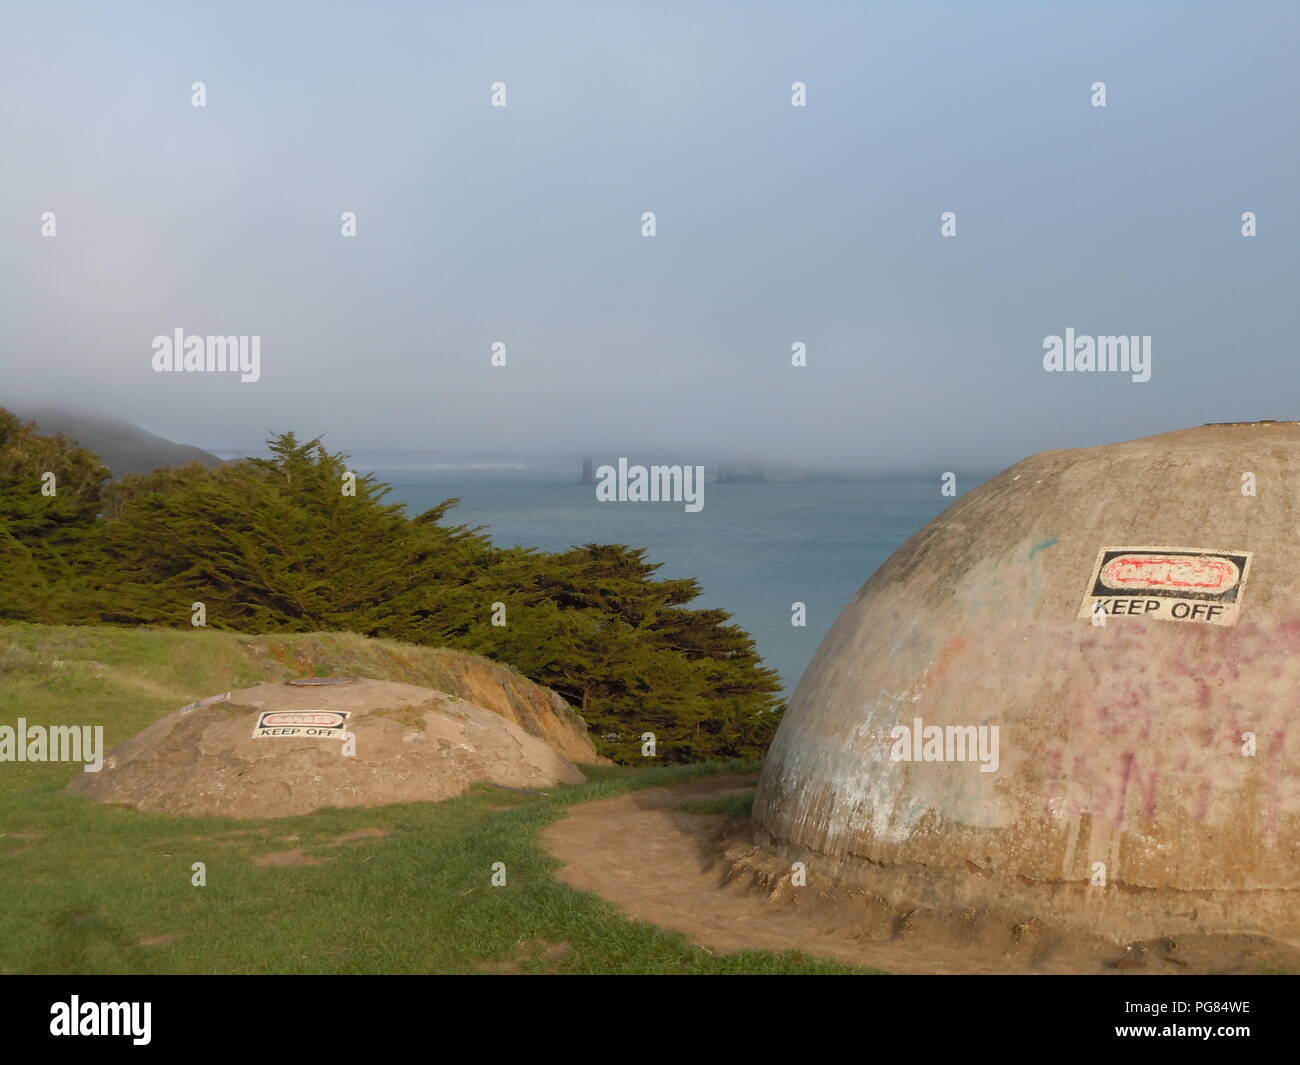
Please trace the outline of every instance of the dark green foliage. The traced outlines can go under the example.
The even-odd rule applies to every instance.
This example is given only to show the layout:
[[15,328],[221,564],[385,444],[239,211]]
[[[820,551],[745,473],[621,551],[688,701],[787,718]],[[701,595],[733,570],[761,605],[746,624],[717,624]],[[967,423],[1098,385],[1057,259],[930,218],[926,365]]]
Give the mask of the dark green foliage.
[[40,591],[43,615],[8,604],[6,616],[37,620],[190,626],[192,604],[205,604],[207,626],[249,632],[346,631],[474,651],[511,664],[533,680],[556,689],[584,714],[601,751],[620,761],[641,762],[642,733],[654,732],[659,762],[761,756],[779,720],[777,675],[763,667],[750,637],[722,611],[690,609],[700,587],[693,580],[658,580],[642,549],[593,543],[561,553],[495,548],[479,530],[443,522],[455,499],[412,518],[401,505],[383,502],[390,489],[370,476],[357,476],[352,493],[346,457],[287,433],[270,441],[272,456],[209,468],[197,464],[127,477],[100,492],[104,467],[87,464],[88,451],[24,440],[21,449],[55,448],[36,463],[62,460],[70,491],[56,510],[29,497],[30,462],[5,482],[0,534],[8,533],[18,575],[13,605]]
[[644,551],[619,545],[586,545],[563,553],[531,556],[534,565],[502,595],[508,611],[506,627],[477,627],[462,646],[511,662],[530,677],[557,690],[581,711],[603,751],[619,761],[633,762],[641,758],[642,732],[654,732],[659,757],[672,761],[749,756],[765,750],[780,716],[773,697],[780,687],[775,673],[763,668],[749,634],[728,622],[725,611],[689,609],[686,605],[700,593],[695,580],[654,580],[657,565],[645,562]]
[[437,524],[450,503],[411,521],[401,506],[382,502],[389,489],[367,475],[355,478],[355,494],[345,494],[345,457],[327,452],[317,440],[301,443],[288,434],[271,441],[272,458],[234,463],[211,469],[197,465],[129,477],[110,488],[102,545],[113,575],[112,602],[102,604],[105,620],[176,624],[189,622],[191,603],[204,602],[209,626],[255,632],[346,630],[436,644],[441,626],[470,609],[469,585],[487,542],[469,530]]
[[95,455],[62,436],[39,436],[32,424],[24,424],[6,409],[0,407],[0,619],[52,622],[83,611],[89,573],[85,561],[96,529],[102,488],[110,473]]

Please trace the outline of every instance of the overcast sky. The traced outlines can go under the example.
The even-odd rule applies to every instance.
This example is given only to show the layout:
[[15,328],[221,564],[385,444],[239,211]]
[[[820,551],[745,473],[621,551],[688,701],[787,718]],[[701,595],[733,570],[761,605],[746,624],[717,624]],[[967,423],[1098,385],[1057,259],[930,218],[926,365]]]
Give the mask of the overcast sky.
[[[1299,417],[1300,4],[1096,4],[639,3],[75,4],[1,2],[0,13],[0,400],[81,407],[121,416],[171,438],[216,449],[254,446],[271,429],[320,434],[339,449],[424,449],[446,459],[575,460],[581,454],[838,463],[875,468],[1002,466],[1037,450],[1125,439],[1203,422]],[[261,379],[152,370],[152,338],[175,331],[261,336]],[[1152,336],[1152,377],[1044,372],[1043,339],[1065,332]],[[357,237],[340,235],[342,212],[357,213]],[[793,82],[807,83],[807,107],[790,106]],[[943,211],[956,212],[957,236],[939,235]],[[792,343],[807,344],[807,367],[790,366]],[[1241,236],[1244,211],[1256,212],[1258,237]],[[492,83],[505,83],[507,107],[491,107]],[[194,81],[206,83],[207,107],[191,106]],[[496,341],[507,344],[506,367],[488,362]],[[657,235],[641,236],[644,211],[656,212]],[[43,212],[55,212],[57,236],[41,236]],[[1106,83],[1106,107],[1091,104],[1096,81]]]

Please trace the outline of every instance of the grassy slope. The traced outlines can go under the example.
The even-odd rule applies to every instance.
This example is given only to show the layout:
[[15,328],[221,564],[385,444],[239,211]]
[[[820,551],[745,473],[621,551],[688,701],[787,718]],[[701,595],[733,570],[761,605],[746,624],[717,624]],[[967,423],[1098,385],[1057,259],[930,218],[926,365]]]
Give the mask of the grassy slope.
[[[62,792],[79,766],[4,762],[0,775],[0,973],[474,972],[496,961],[520,970],[605,973],[844,972],[846,968],[793,955],[712,955],[675,933],[627,920],[601,899],[557,883],[551,874],[556,865],[539,847],[538,834],[566,805],[736,767],[713,765],[656,769],[595,768],[588,783],[535,796],[484,789],[442,804],[410,804],[261,822],[173,818],[91,803]],[[0,625],[0,724],[103,724],[109,749],[165,713],[199,696],[299,673],[379,675],[440,687],[438,652],[348,635],[266,637],[101,627],[48,627]],[[253,857],[296,848],[325,861],[317,866],[256,868]],[[330,846],[334,837],[363,828],[384,828],[388,837]],[[508,886],[490,887],[492,863],[507,863]],[[191,863],[206,862],[207,887],[191,886]],[[562,958],[544,957],[547,944],[569,946]],[[176,937],[148,947],[140,941]]]

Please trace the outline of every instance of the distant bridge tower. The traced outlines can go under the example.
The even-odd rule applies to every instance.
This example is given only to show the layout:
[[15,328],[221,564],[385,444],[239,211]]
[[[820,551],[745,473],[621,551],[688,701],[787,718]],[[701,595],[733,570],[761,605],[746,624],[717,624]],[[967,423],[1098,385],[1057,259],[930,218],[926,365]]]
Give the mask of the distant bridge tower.
[[595,480],[593,468],[593,460],[588,457],[584,457],[582,461],[582,472],[579,484],[595,484]]

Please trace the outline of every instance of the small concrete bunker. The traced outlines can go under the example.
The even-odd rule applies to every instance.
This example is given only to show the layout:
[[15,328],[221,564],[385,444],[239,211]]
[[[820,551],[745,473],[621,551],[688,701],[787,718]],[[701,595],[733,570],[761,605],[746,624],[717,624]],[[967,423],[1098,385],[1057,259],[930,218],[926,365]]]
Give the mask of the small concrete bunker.
[[101,772],[79,774],[69,790],[100,801],[123,803],[139,809],[194,816],[265,818],[309,813],[324,808],[450,799],[479,781],[511,788],[540,788],[562,782],[580,783],[586,779],[574,764],[538,738],[490,710],[430,688],[386,681],[343,678],[307,678],[264,684],[211,697],[172,712],[109,753]]
[[1263,936],[1289,948],[1300,946],[1300,422],[1214,424],[1114,445],[1035,454],[967,494],[905,544],[872,576],[836,621],[799,684],[766,760],[753,809],[754,841],[777,869],[802,860],[812,876],[896,907],[991,913],[1012,923],[1032,920],[1121,942],[1194,934]]

